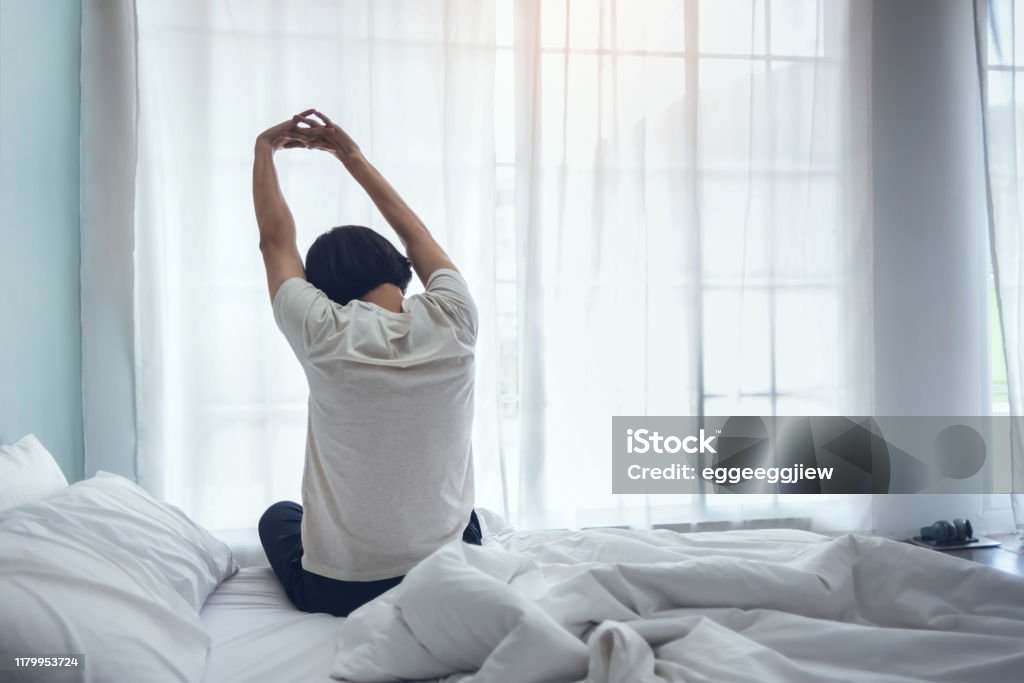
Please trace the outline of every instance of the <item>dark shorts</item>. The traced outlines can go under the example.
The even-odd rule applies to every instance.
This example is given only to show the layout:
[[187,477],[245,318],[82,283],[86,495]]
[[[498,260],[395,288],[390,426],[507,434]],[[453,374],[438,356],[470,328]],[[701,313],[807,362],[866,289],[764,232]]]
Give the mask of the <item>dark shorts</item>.
[[[303,553],[301,534],[302,506],[289,500],[273,504],[259,520],[259,534],[261,542],[271,566],[289,599],[298,609],[308,612],[325,612],[337,616],[346,616],[355,609],[385,592],[402,581],[402,576],[375,581],[358,582],[337,580],[315,574],[304,569],[301,564]],[[478,519],[474,511],[463,534],[463,542],[480,545],[483,539]]]

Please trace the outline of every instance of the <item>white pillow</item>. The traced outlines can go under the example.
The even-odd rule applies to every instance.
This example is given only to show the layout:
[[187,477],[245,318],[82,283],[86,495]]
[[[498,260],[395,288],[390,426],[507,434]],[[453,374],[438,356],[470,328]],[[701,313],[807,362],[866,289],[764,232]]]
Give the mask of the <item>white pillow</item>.
[[158,501],[130,480],[103,472],[40,500],[0,512],[0,605],[5,616],[0,620],[0,652],[81,653],[85,658],[85,668],[66,680],[197,681],[202,677],[210,641],[197,612],[213,589],[237,568],[229,548],[189,519],[178,508]]
[[123,477],[100,471],[95,477],[75,484],[42,500],[0,513],[0,525],[9,517],[38,519],[55,528],[87,538],[100,550],[106,549],[119,556],[126,553],[139,560],[198,612],[211,592],[225,579],[238,569],[229,547],[194,522],[177,507],[157,500],[138,485]]
[[168,584],[163,576],[129,549],[121,549],[104,538],[27,512],[27,508],[38,508],[40,504],[29,504],[0,514],[0,601],[4,616],[0,620],[0,653],[84,654],[84,668],[55,676],[51,673],[24,674],[24,680],[48,680],[46,676],[63,681],[201,681],[210,640],[195,610]]
[[68,486],[65,476],[51,455],[43,446],[34,435],[29,434],[14,444],[0,445],[0,511],[28,502],[37,500]]

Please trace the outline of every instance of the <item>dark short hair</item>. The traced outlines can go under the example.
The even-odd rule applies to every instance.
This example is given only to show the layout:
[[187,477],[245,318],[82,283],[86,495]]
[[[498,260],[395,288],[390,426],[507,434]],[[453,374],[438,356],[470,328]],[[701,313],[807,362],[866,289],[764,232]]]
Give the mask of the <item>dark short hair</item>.
[[404,294],[412,276],[411,262],[385,238],[370,228],[356,225],[347,225],[332,228],[318,237],[308,249],[305,265],[307,280],[337,303],[343,305],[366,294],[375,288],[386,283],[395,284]]

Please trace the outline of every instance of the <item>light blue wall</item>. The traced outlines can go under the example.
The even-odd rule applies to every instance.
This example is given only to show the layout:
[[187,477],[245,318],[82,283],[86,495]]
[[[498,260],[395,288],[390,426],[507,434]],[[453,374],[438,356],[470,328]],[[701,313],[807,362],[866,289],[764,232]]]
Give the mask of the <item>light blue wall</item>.
[[70,481],[82,478],[83,467],[81,360],[79,206],[79,89],[81,5],[77,0],[0,0],[0,443],[12,441],[31,431],[53,454]]

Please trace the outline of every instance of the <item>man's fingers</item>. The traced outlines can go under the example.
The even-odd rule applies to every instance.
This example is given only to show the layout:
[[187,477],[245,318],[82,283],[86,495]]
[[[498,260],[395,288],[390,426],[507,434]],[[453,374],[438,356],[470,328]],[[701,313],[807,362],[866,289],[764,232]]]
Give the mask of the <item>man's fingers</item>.
[[310,108],[293,116],[293,119],[304,118],[302,117],[307,117],[316,112],[315,108]]
[[321,126],[316,128],[297,128],[287,134],[308,144],[320,143],[323,144],[329,137],[331,130],[325,127]]
[[294,129],[282,131],[276,138],[278,144],[284,147],[304,147],[308,146],[308,139],[302,133],[303,129],[294,128]]
[[303,127],[298,125],[299,121],[296,121],[296,125],[291,129],[281,132],[278,138],[279,144],[284,147],[303,147],[309,149],[317,149],[329,151],[333,149],[330,137],[334,130],[318,123],[315,127]]
[[322,127],[322,124],[314,119],[307,117],[297,117],[293,119],[296,129],[303,130],[298,124],[305,124],[310,128],[318,128]]
[[303,127],[297,127],[282,134],[283,135],[291,139],[306,141],[310,141],[314,139],[319,139],[323,136],[323,132],[327,131],[327,129],[321,126],[315,128]]
[[326,126],[335,127],[334,122],[324,114],[318,110],[314,110],[314,114],[321,119]]

